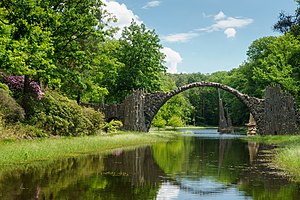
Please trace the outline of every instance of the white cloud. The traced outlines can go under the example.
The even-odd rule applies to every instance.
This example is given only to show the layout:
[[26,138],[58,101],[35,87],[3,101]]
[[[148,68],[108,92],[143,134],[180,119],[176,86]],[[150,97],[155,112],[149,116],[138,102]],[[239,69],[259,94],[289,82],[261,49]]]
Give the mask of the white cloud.
[[128,9],[126,5],[122,3],[122,4],[119,3],[115,1],[107,0],[102,1],[106,4],[106,10],[116,17],[118,21],[110,24],[111,26],[120,28],[120,29],[116,35],[116,37],[120,37],[122,30],[125,26],[129,26],[132,20],[136,21],[139,24],[143,23],[142,22],[137,15],[134,14],[132,10]]
[[242,19],[230,17],[229,18],[217,21],[217,22],[210,27],[212,31],[213,30],[220,30],[230,28],[240,28],[248,25],[252,23],[253,21],[253,19]]
[[228,28],[223,32],[226,34],[227,38],[235,37],[236,33],[236,30],[233,28]]
[[216,15],[212,16],[204,14],[202,15],[206,18],[212,18],[214,19],[214,23],[210,26],[204,28],[198,29],[185,33],[169,34],[171,35],[162,36],[162,40],[166,42],[174,43],[177,42],[187,42],[197,37],[202,33],[200,32],[210,32],[223,31],[227,38],[231,38],[235,37],[237,33],[237,29],[240,28],[247,26],[254,22],[254,20],[250,18],[232,17],[228,17],[224,14],[225,13],[221,11]]
[[162,40],[168,42],[174,43],[175,42],[187,42],[194,38],[195,37],[196,37],[200,34],[196,33],[180,33],[176,34],[172,34],[165,36],[162,37]]
[[214,18],[216,21],[224,19],[226,16],[221,10],[217,15],[214,16]]
[[166,63],[166,64],[168,68],[167,72],[172,73],[177,73],[177,65],[182,62],[182,58],[180,54],[172,49],[167,47],[165,47],[160,51],[166,55],[165,59]]
[[254,20],[250,18],[246,18],[236,17],[237,18],[232,17],[228,17],[221,11],[216,15],[214,17],[214,24],[208,27],[200,29],[197,30],[200,31],[211,32],[220,31],[224,31],[224,35],[225,33],[227,37],[235,37],[235,36],[237,32],[236,28],[241,28],[249,25],[254,22]]
[[141,8],[146,9],[157,7],[159,6],[161,2],[159,1],[149,1],[146,5]]
[[[116,17],[118,21],[116,23],[110,24],[110,25],[114,27],[119,27],[121,30],[118,32],[116,37],[120,37],[121,33],[121,31],[125,26],[129,26],[133,18],[138,24],[141,24],[142,22],[137,15],[134,14],[132,10],[129,10],[125,4],[121,4],[115,1],[107,0],[103,0],[106,5],[106,7],[107,11],[111,13]],[[172,73],[177,73],[177,65],[182,62],[182,58],[180,54],[170,48],[166,47],[165,47],[160,51],[166,55],[165,59],[164,59],[168,68],[167,72]],[[173,35],[173,40],[178,40],[182,41],[190,39],[190,38],[195,36],[195,33],[190,33],[188,34],[179,34],[179,36]]]

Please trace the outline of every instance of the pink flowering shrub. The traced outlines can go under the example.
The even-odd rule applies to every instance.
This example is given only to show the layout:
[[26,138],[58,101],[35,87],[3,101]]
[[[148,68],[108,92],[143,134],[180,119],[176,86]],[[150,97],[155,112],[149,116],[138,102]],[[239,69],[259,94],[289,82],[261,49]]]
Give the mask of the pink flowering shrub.
[[[0,72],[0,76],[1,74],[3,78],[3,80],[9,87],[12,91],[16,92],[23,91],[24,85],[24,76],[5,76],[3,72]],[[43,94],[39,85],[39,84],[34,81],[32,81],[31,80],[30,85],[32,91],[40,101],[41,97],[42,99],[42,94]]]

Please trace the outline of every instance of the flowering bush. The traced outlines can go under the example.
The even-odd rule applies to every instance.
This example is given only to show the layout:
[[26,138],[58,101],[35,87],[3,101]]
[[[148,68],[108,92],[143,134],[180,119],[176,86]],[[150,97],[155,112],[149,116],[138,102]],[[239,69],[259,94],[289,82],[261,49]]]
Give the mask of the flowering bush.
[[[24,87],[24,80],[25,80],[24,76],[5,76],[3,72],[0,72],[0,76],[1,74],[3,77],[3,81],[9,86],[11,90],[15,92],[22,91],[23,91]],[[42,99],[42,94],[43,94],[39,85],[39,84],[34,81],[32,81],[31,80],[30,85],[32,91],[40,101],[41,97]]]

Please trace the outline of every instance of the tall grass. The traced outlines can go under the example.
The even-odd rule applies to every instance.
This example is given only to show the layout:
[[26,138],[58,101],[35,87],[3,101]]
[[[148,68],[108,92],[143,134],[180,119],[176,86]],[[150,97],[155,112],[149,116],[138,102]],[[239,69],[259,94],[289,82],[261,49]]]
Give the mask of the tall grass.
[[165,142],[174,137],[169,134],[149,133],[121,133],[123,134],[78,137],[69,137],[49,138],[30,140],[0,140],[0,165],[7,165],[24,163],[28,163],[36,161],[55,159],[83,154],[93,153],[106,151],[118,148],[122,148],[141,145],[145,145],[160,142]]
[[281,169],[288,173],[296,179],[294,180],[300,181],[300,137],[299,135],[295,136],[284,135],[280,136],[255,136],[241,138],[244,140],[257,142],[267,144],[273,145],[277,145],[281,147],[276,150],[275,156],[273,159],[273,163]]
[[290,145],[299,143],[300,145],[300,136],[290,135],[279,135],[275,136],[269,135],[263,136],[258,135],[254,136],[250,136],[242,138],[244,140],[256,142],[267,144],[280,145],[284,146],[285,145]]
[[296,178],[296,180],[300,181],[300,145],[292,145],[294,146],[284,148],[277,153],[274,159],[274,163],[280,167],[282,169],[286,171],[290,174]]

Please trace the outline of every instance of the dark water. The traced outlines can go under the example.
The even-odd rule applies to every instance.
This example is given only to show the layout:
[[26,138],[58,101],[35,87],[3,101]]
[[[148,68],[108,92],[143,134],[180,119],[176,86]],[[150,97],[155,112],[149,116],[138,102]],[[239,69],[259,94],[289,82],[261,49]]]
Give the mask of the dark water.
[[288,178],[281,175],[280,171],[269,167],[267,155],[272,147],[265,146],[254,143],[247,143],[240,141],[236,135],[218,135],[215,130],[202,130],[195,133],[183,136],[175,141],[127,151],[117,150],[109,155],[91,155],[43,163],[38,163],[12,171],[0,172],[0,199],[18,199],[22,200],[31,199],[80,199],[84,200],[95,199],[111,200],[118,199],[122,200],[131,199],[156,199],[163,200],[180,199],[184,200],[197,199],[220,199],[224,200],[245,199],[300,199],[300,193],[299,184],[290,182]]

